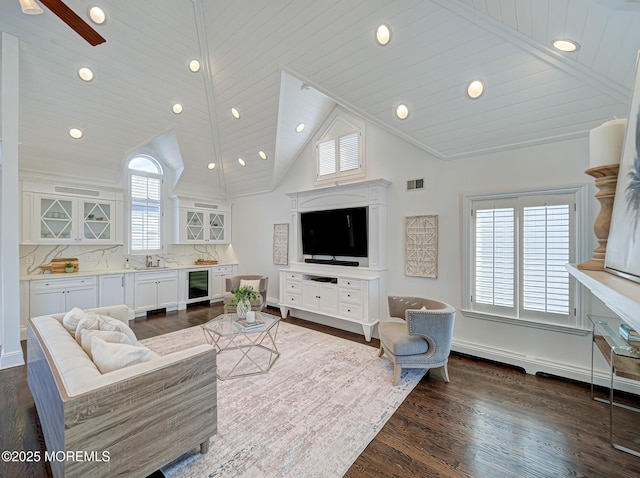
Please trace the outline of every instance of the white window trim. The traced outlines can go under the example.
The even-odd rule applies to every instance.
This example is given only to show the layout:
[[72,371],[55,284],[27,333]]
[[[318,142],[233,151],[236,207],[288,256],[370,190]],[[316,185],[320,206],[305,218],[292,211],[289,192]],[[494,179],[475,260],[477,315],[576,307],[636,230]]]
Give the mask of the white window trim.
[[[320,133],[315,136],[313,140],[314,148],[315,170],[315,185],[322,185],[332,183],[342,179],[354,179],[366,177],[365,144],[365,124],[353,117],[341,111],[335,111],[327,120],[320,129]],[[341,172],[338,164],[335,173],[324,175],[320,178],[319,149],[319,144],[327,141],[334,140],[355,133],[359,133],[358,150],[359,168]],[[350,127],[352,131],[337,135],[330,135],[328,134],[331,129],[338,121]]]
[[[147,154],[132,154],[125,164],[127,185],[126,218],[126,236],[127,250],[129,255],[147,255],[160,254],[164,252],[166,242],[165,238],[166,230],[165,218],[166,206],[165,178],[167,169],[166,165],[154,157]],[[161,184],[160,189],[160,249],[138,250],[132,250],[131,232],[131,210],[132,206],[131,187],[131,178],[133,175],[156,178],[160,179]],[[154,162],[158,163],[162,171],[160,175],[133,169],[129,169],[129,164],[132,159],[140,156],[147,157]]]
[[584,335],[591,332],[587,318],[582,311],[586,310],[586,296],[578,282],[571,278],[571,289],[574,295],[575,325],[533,320],[529,318],[519,318],[501,315],[497,313],[479,311],[474,309],[471,300],[471,296],[473,289],[473,276],[471,272],[473,252],[472,223],[471,217],[474,202],[484,200],[498,200],[512,199],[525,196],[564,194],[573,194],[575,198],[576,209],[575,228],[576,241],[575,246],[575,257],[587,257],[588,235],[587,219],[588,215],[587,190],[586,185],[551,188],[530,190],[522,190],[505,193],[489,194],[465,195],[463,199],[463,248],[462,312],[465,317],[494,321],[520,326],[578,335]]

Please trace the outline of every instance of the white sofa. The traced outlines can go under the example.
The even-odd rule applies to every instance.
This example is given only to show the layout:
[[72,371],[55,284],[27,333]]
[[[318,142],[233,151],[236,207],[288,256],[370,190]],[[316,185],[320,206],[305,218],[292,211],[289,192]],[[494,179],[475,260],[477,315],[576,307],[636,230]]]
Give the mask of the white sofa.
[[[199,445],[201,453],[207,453],[209,438],[217,432],[216,356],[212,345],[200,345],[107,373],[102,374],[62,323],[63,314],[31,318],[28,322],[27,378],[37,409],[48,453],[62,458],[62,453],[76,452],[70,459],[49,461],[54,477],[144,477]],[[110,316],[127,323],[128,309],[125,305],[93,309],[97,314]]]

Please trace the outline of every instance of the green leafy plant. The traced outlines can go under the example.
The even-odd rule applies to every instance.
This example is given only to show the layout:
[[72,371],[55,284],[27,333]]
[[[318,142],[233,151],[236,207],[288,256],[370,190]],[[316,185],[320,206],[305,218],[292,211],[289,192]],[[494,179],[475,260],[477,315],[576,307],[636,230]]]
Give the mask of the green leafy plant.
[[245,301],[257,300],[259,298],[259,294],[254,289],[254,288],[248,285],[244,285],[246,286],[239,287],[233,290],[234,297],[233,304],[236,305],[240,302]]
[[71,262],[65,262],[65,268],[73,268],[74,266],[75,265]]

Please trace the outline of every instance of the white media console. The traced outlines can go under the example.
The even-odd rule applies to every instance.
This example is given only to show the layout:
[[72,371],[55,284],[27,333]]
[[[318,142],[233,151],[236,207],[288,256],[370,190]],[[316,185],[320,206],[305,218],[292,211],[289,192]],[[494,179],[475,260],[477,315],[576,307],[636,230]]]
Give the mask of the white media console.
[[358,269],[352,267],[353,271],[345,272],[341,266],[324,266],[341,270],[331,271],[322,271],[320,267],[315,268],[309,268],[301,266],[280,270],[280,309],[282,317],[286,317],[290,309],[301,310],[360,324],[366,340],[370,341],[373,328],[379,321],[379,305],[380,275],[375,273],[365,274],[358,274]]
[[[387,313],[386,274],[386,221],[387,189],[391,183],[383,179],[378,179],[349,184],[298,192],[289,194],[290,207],[291,245],[289,251],[290,267],[279,271],[279,305],[282,317],[286,317],[290,310],[298,310],[360,324],[367,342],[371,339],[373,328]],[[356,207],[368,207],[368,257],[357,267],[337,265],[306,263],[302,250],[300,228],[300,212]]]

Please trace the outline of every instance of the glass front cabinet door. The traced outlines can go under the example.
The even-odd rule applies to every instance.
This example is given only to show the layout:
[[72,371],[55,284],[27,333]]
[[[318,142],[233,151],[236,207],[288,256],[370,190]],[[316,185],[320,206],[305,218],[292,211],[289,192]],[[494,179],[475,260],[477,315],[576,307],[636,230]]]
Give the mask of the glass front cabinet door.
[[33,242],[48,243],[115,243],[113,221],[113,216],[115,209],[114,203],[109,201],[96,201],[79,198],[59,197],[40,195],[36,195],[34,199],[34,217],[37,221],[34,230]]

